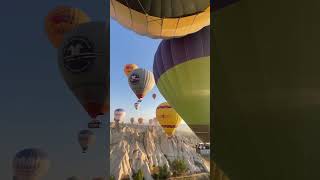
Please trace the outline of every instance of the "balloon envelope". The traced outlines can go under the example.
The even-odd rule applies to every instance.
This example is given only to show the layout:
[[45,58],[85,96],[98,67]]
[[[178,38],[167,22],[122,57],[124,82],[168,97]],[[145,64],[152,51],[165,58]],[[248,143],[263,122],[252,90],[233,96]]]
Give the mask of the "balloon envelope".
[[93,132],[89,130],[81,130],[78,135],[78,140],[81,147],[84,153],[85,152],[86,152],[89,146],[90,145],[94,143],[95,141],[95,136]]
[[133,70],[134,70],[138,68],[139,67],[135,64],[126,64],[124,68],[124,72],[127,77]]
[[159,123],[162,127],[167,135],[170,137],[174,134],[176,129],[181,122],[182,119],[181,118],[177,112],[166,102],[164,102],[159,105],[156,110],[156,117]]
[[142,99],[154,86],[155,85],[154,76],[152,72],[145,69],[139,68],[131,72],[128,78],[128,82],[130,87],[137,97],[137,98]]
[[86,23],[90,21],[90,19],[86,14],[86,13],[81,10],[80,9],[67,6],[58,6],[48,13],[48,14],[45,19],[45,30],[49,39],[54,47],[57,48],[60,46],[63,41],[63,38],[64,34],[71,31],[79,25],[83,23]]
[[157,86],[161,93],[168,102],[179,114],[200,139],[206,142],[210,142],[210,59],[210,27],[208,26],[198,32],[184,37],[167,40],[163,40],[160,44],[156,52],[154,59],[153,70]]
[[48,154],[42,150],[37,148],[29,148],[18,152],[15,156],[13,160],[13,173],[15,178],[19,180],[21,179],[32,180],[37,180],[47,174],[49,167],[50,163],[48,158]]
[[62,75],[67,85],[84,108],[93,119],[100,115],[102,115],[109,111],[109,67],[108,59],[106,53],[107,48],[106,29],[106,24],[102,22],[88,22],[90,23],[81,24],[71,32],[66,34],[62,45],[58,51],[58,65]]
[[140,117],[139,119],[138,117],[138,122],[139,124],[143,124],[144,119]]
[[130,119],[131,124],[133,124],[135,120],[133,117]]
[[129,1],[123,0],[110,0],[110,15],[122,25],[142,35],[148,36],[152,38],[166,38],[181,37],[193,33],[210,24],[210,0],[198,0],[194,1],[186,0],[181,1],[171,0],[163,1],[165,0],[133,0]]
[[[320,101],[319,62],[320,23],[315,23],[320,16],[319,1],[313,0],[301,4],[297,1],[287,0],[276,1],[262,0],[258,1],[252,0],[241,0],[219,8],[215,15],[212,41],[214,46],[213,84],[214,100],[214,147],[216,163],[226,172],[231,179],[257,179],[261,180],[278,179],[298,180],[303,179],[319,179],[318,167],[320,146],[317,142],[319,138],[319,122],[320,114],[319,107]],[[222,3],[225,1],[215,0],[215,4]]]
[[120,109],[116,109],[114,112],[114,120],[118,122],[119,122],[123,121],[126,115],[126,113],[124,109],[118,108]]

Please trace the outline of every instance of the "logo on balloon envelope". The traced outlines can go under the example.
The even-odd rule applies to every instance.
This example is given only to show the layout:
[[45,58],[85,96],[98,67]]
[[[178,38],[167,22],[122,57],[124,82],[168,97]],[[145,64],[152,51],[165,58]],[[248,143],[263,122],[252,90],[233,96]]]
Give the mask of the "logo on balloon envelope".
[[97,57],[97,54],[95,53],[93,44],[85,37],[77,36],[75,36],[70,38],[64,46],[63,51],[63,59],[64,67],[69,71],[73,73],[78,73],[82,72],[87,71]]
[[129,79],[130,83],[135,84],[139,82],[140,78],[138,74],[135,73],[131,74],[131,75]]

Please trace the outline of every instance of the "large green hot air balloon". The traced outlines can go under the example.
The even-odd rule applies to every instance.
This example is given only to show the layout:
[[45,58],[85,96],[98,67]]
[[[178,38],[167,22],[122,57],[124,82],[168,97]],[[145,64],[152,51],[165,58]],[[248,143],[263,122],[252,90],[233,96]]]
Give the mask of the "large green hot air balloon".
[[229,175],[230,179],[245,180],[281,180],[288,179],[292,180],[313,179],[320,179],[318,170],[320,159],[319,130],[320,108],[320,56],[319,49],[320,35],[319,10],[320,4],[319,0],[310,0],[305,2],[292,0],[240,0],[231,2],[226,0],[215,0],[215,8],[212,39],[214,54],[213,76],[214,108],[214,123],[215,159],[217,164]]
[[141,99],[154,87],[155,83],[154,76],[152,72],[145,69],[139,68],[131,72],[128,77],[128,82],[130,87],[137,97],[139,99]]
[[153,70],[157,86],[161,93],[169,103],[173,107],[189,126],[198,136],[201,139],[206,142],[210,142],[210,62],[210,28],[207,26],[198,32],[181,38],[167,40],[163,40],[159,46],[154,58]]

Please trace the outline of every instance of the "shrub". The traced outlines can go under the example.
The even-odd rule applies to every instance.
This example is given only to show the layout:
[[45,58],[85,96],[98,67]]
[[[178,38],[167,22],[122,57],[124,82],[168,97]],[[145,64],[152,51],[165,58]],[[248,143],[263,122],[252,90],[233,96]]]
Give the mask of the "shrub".
[[167,166],[165,165],[161,167],[159,167],[159,179],[163,180],[169,178],[170,177],[170,173]]
[[142,171],[141,168],[138,172],[133,175],[133,179],[136,180],[144,180],[144,176]]
[[173,173],[174,176],[179,176],[184,175],[187,171],[188,170],[186,162],[183,160],[175,159],[177,160],[174,160],[171,164],[171,166]]

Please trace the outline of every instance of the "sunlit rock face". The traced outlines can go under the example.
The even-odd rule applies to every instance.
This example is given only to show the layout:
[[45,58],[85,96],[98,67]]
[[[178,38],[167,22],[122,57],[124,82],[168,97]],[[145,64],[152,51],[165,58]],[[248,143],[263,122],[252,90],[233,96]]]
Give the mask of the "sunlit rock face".
[[188,167],[188,173],[191,174],[203,172],[208,172],[209,167],[206,166],[204,160],[200,155],[196,153],[195,145],[201,141],[190,131],[177,131],[173,137],[169,139],[167,137],[159,125],[146,125],[113,123],[110,130],[111,135],[110,144],[110,173],[114,176],[116,180],[120,180],[128,176],[131,180],[131,175],[141,169],[146,180],[152,180],[151,172],[153,167],[166,165],[170,167],[169,162],[178,159],[184,159]]

